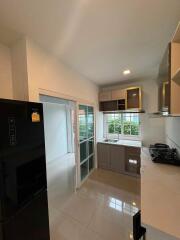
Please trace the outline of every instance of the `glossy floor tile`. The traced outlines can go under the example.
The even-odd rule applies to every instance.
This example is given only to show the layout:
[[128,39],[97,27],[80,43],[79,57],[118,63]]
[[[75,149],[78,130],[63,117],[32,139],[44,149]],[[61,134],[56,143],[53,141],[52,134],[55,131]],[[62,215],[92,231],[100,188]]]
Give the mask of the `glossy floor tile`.
[[67,200],[74,194],[75,188],[75,155],[73,154],[67,154],[63,156],[47,163],[47,175],[48,195],[49,215],[50,223],[54,221],[55,216],[58,215],[59,211]]
[[110,240],[108,239],[117,240],[125,240],[132,239],[132,216],[138,211],[140,204],[140,198],[139,194],[140,190],[140,180],[138,179],[102,170],[95,170],[87,181],[82,186],[78,191],[68,198],[60,208],[56,206],[50,205],[50,213],[53,219],[50,224],[51,240],[100,240]]

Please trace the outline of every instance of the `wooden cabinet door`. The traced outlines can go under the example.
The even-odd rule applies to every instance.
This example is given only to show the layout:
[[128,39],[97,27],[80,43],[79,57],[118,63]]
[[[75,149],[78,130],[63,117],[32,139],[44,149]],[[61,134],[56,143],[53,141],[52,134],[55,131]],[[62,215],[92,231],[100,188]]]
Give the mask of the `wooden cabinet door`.
[[122,146],[111,145],[110,148],[110,169],[113,171],[120,173],[124,173],[125,169],[125,148],[126,147]]
[[171,52],[170,56],[171,60],[171,66],[170,70],[171,76],[170,93],[170,113],[175,115],[179,115],[180,113],[180,103],[179,105],[180,99],[180,84],[172,79],[175,75],[180,67],[180,44],[178,43],[173,42],[172,44],[171,42]]
[[98,143],[97,145],[98,159],[98,167],[101,168],[106,169],[110,169],[110,145],[102,143]]
[[140,88],[133,88],[131,89],[127,89],[127,109],[136,109],[141,108],[141,95]]
[[112,100],[116,100],[125,99],[126,97],[126,89],[120,89],[116,90],[113,90],[112,93]]
[[100,111],[114,111],[118,110],[118,101],[103,101],[105,102],[100,102]]
[[99,101],[102,102],[107,101],[111,101],[112,100],[111,91],[103,91],[105,92],[100,92],[99,95]]

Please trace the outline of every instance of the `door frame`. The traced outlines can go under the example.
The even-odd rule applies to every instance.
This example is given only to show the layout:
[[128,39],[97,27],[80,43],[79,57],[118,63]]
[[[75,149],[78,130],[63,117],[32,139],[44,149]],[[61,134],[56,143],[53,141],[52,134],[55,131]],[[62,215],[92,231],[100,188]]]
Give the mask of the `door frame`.
[[97,168],[97,161],[96,134],[96,115],[97,107],[95,103],[79,98],[69,95],[65,95],[65,94],[40,88],[38,90],[39,101],[40,99],[40,95],[43,95],[71,101],[75,102],[76,107],[75,112],[74,121],[74,130],[75,138],[74,136],[75,155],[75,163],[76,167],[75,182],[75,191],[84,183],[89,176],[89,174],[82,182],[80,179],[80,157],[79,134],[79,122],[78,117],[79,105],[85,105],[90,106],[94,108],[94,166],[95,164],[94,169]]

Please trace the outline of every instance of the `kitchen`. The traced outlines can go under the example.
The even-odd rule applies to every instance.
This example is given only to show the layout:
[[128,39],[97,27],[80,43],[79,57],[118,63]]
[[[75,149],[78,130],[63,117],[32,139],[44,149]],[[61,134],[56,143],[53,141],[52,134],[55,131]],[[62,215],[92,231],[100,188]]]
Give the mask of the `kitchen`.
[[[49,215],[50,238],[55,240],[60,239],[68,240],[75,239],[140,239],[145,233],[147,239],[180,239],[179,224],[179,194],[178,187],[180,168],[169,164],[152,163],[159,160],[159,152],[149,153],[149,145],[157,143],[168,144],[169,148],[177,149],[171,151],[166,145],[162,145],[160,151],[164,154],[161,160],[178,165],[180,143],[179,132],[180,128],[179,85],[180,50],[179,1],[175,0],[171,2],[158,0],[145,4],[141,1],[132,4],[128,1],[97,3],[79,0],[77,5],[48,0],[39,4],[8,0],[0,4],[0,67],[0,98],[29,102],[41,102],[43,107],[43,114],[33,110],[31,120],[38,125],[40,120],[44,118],[45,144],[46,158],[47,180],[47,192]],[[46,223],[46,237],[41,233],[33,235],[29,234],[29,238],[49,240],[47,222]],[[12,231],[18,240],[24,240],[23,232],[19,235],[14,226]],[[0,233],[0,238],[11,240],[13,235],[7,234]],[[140,8],[144,8],[140,15],[143,20],[137,17]],[[117,25],[125,21],[129,23],[124,27],[122,23],[118,29]],[[5,161],[3,153],[0,159],[1,163]],[[153,20],[153,11],[156,11],[156,16]],[[141,217],[141,224],[135,226]],[[42,12],[42,4],[47,11]],[[122,15],[125,8],[127,16]],[[0,225],[3,229],[3,217]],[[137,29],[133,28],[135,21]],[[166,153],[171,159],[167,159]],[[70,160],[70,168],[67,167]],[[58,19],[59,25],[55,24]],[[13,134],[11,141],[15,138]]]

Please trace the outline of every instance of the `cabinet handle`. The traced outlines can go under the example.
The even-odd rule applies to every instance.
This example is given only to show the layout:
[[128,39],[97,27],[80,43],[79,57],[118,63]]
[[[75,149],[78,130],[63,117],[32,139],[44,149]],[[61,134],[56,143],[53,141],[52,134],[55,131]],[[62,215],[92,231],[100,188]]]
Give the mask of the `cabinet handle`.
[[129,159],[129,163],[132,164],[137,165],[137,160]]

